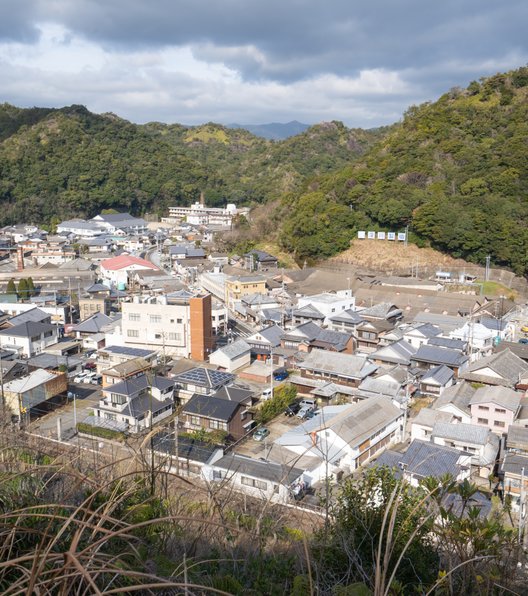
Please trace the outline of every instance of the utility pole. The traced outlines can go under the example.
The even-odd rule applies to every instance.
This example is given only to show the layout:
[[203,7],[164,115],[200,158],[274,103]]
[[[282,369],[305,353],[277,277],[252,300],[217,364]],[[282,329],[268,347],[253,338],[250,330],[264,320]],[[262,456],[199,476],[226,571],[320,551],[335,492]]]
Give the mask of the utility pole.
[[518,538],[520,544],[523,540],[524,518],[524,473],[525,469],[523,466],[521,469],[520,494],[519,513],[519,517]]
[[490,271],[490,260],[491,258],[489,254],[488,256],[486,256],[485,275],[485,281],[489,281]]

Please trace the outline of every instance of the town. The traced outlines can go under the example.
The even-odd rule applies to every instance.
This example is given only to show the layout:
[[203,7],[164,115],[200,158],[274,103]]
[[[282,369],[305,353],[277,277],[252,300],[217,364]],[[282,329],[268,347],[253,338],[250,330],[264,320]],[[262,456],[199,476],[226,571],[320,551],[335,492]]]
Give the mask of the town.
[[150,434],[151,456],[166,460],[167,468],[208,483],[228,483],[237,493],[317,512],[321,493],[369,466],[386,466],[415,487],[425,477],[471,480],[480,488],[475,501],[485,517],[490,511],[492,494],[510,506],[520,530],[524,527],[528,473],[528,310],[523,302],[504,295],[493,298],[467,289],[475,286],[475,276],[460,275],[465,292],[446,292],[452,273],[438,271],[432,280],[413,278],[363,280],[346,271],[341,274],[322,269],[285,269],[274,255],[256,249],[238,256],[216,251],[215,237],[230,228],[240,212],[235,205],[213,209],[201,203],[172,209],[162,222],[149,222],[126,213],[103,213],[90,220],[61,221],[53,234],[31,225],[8,226],[0,231],[0,279],[5,291],[0,299],[1,395],[14,427],[48,441],[110,452],[116,441],[126,450],[127,440]]

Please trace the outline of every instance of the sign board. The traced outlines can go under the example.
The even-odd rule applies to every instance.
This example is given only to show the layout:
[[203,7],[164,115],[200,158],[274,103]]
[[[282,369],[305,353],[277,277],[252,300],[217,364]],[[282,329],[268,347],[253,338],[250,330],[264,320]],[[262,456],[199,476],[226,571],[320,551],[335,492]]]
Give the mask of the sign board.
[[387,235],[387,239],[391,241],[394,241],[396,238],[396,234],[393,232],[388,232]]
[[358,231],[358,239],[365,239],[366,237],[366,232],[364,231]]
[[386,236],[386,233],[381,231],[377,233],[377,236],[378,240],[385,240]]
[[406,233],[404,232],[400,233],[398,233],[397,236],[398,241],[405,241],[406,237]]
[[375,239],[376,237],[376,232],[374,231],[368,231],[367,235],[368,239]]

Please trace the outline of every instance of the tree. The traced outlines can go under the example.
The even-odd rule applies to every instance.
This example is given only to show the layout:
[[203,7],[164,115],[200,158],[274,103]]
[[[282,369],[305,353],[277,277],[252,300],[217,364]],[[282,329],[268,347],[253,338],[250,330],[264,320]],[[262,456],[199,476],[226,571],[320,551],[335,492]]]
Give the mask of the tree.
[[28,284],[26,279],[22,278],[19,282],[18,290],[18,294],[21,299],[24,300],[28,298]]
[[12,278],[8,281],[6,292],[9,295],[17,295],[17,292],[15,280]]
[[28,294],[30,297],[35,295],[36,293],[36,291],[34,283],[31,276],[27,280],[27,284]]

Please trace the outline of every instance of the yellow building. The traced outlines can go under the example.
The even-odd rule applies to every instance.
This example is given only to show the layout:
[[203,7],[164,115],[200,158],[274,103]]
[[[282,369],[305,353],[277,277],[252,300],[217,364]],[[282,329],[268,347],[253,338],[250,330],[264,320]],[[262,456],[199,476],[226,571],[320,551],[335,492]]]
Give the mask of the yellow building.
[[225,302],[229,309],[233,311],[235,302],[241,300],[242,297],[253,294],[267,294],[265,277],[258,275],[241,277],[243,276],[227,278],[225,282]]

